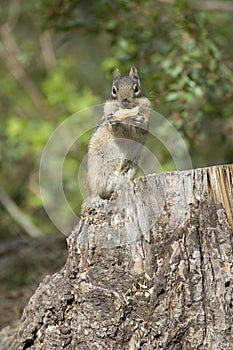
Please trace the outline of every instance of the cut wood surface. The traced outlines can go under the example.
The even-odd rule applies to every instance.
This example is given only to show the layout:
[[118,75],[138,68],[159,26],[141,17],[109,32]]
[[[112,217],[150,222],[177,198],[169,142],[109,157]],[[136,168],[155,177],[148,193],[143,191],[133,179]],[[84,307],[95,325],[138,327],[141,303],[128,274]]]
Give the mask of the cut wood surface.
[[66,264],[60,272],[46,278],[40,285],[24,310],[18,331],[5,333],[0,342],[3,349],[21,350],[26,349],[75,349],[79,350],[98,349],[142,349],[187,350],[192,349],[233,350],[233,265],[233,165],[225,165],[200,169],[150,175],[125,184],[117,193],[115,197],[97,209],[88,207],[84,210],[82,219],[68,239],[68,256]]

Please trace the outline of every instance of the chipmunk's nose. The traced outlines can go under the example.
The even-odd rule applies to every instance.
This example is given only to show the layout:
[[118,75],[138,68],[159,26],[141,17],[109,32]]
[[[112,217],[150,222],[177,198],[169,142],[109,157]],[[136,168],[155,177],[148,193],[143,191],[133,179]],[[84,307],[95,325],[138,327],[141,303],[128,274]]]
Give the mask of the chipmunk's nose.
[[131,102],[126,98],[125,97],[122,101],[122,105],[125,107],[126,107],[130,106]]

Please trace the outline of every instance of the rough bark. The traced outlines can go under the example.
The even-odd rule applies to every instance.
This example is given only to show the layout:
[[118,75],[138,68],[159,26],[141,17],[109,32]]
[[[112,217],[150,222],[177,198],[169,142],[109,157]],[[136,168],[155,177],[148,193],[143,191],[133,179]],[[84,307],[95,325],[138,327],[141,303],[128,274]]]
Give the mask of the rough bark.
[[86,210],[82,219],[68,239],[68,258],[65,266],[60,272],[48,277],[42,282],[24,310],[18,332],[8,337],[8,348],[13,350],[30,349],[75,349],[79,350],[98,349],[142,349],[187,350],[192,349],[229,350],[233,349],[233,275],[232,271],[233,253],[233,166],[230,165],[148,176],[126,184],[119,190],[115,198],[109,201],[101,208]]

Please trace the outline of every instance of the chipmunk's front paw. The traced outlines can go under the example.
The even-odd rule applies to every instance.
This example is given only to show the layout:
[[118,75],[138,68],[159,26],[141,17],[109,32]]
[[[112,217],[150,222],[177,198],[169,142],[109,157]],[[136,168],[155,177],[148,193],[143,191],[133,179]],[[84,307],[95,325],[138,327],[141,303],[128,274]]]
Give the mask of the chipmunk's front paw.
[[145,117],[141,115],[138,115],[134,118],[133,119],[134,123],[138,124],[142,124],[145,120]]
[[113,114],[110,114],[106,116],[107,123],[112,126],[113,126],[117,125],[121,123],[119,120],[115,119],[117,117]]
[[106,121],[109,121],[113,119],[114,115],[115,114],[111,113],[106,115],[105,116]]
[[111,114],[106,115],[106,120],[108,124],[112,125],[116,125],[120,123],[118,119],[117,121],[115,118],[115,115],[113,113],[109,113]]

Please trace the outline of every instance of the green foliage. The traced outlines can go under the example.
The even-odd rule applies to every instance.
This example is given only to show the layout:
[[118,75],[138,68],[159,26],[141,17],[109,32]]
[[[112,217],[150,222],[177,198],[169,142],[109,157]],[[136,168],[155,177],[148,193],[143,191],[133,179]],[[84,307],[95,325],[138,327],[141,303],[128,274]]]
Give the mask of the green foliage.
[[71,73],[75,71],[75,62],[73,58],[69,58],[57,63],[56,70],[51,73],[43,82],[43,90],[46,96],[46,100],[49,107],[62,111],[68,116],[78,111],[93,105],[97,104],[99,100],[90,89],[86,86],[81,90],[74,78],[72,78],[73,74]]

